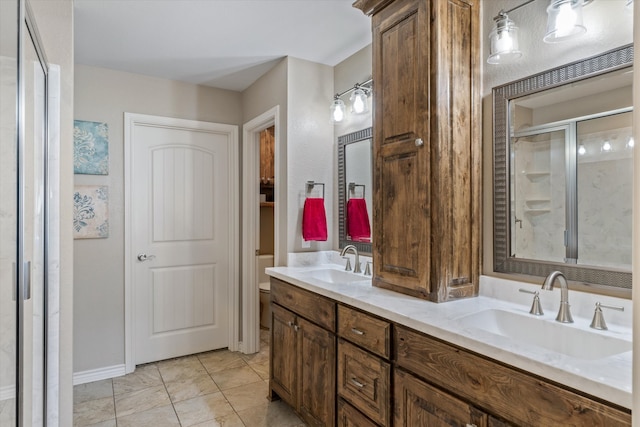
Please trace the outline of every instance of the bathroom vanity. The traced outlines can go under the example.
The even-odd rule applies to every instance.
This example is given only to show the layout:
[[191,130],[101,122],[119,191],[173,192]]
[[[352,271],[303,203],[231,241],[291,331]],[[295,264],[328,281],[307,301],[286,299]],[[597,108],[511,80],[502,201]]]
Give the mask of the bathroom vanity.
[[[441,424],[467,426],[560,426],[622,426],[631,424],[631,329],[612,324],[610,330],[589,334],[588,318],[576,316],[575,325],[557,325],[578,338],[573,349],[561,349],[538,342],[530,343],[515,335],[497,333],[488,326],[487,316],[519,327],[522,318],[522,335],[535,341],[536,327],[550,328],[544,335],[554,341],[554,305],[559,298],[556,292],[544,292],[543,303],[548,314],[538,317],[529,314],[530,295],[513,293],[525,303],[518,304],[484,296],[442,304],[437,304],[371,286],[370,278],[338,270],[338,264],[306,267],[279,267],[267,270],[272,282],[271,301],[273,312],[271,355],[270,398],[286,400],[311,426],[428,426]],[[593,339],[595,350],[583,351],[578,342]],[[539,286],[522,284],[532,290]]]

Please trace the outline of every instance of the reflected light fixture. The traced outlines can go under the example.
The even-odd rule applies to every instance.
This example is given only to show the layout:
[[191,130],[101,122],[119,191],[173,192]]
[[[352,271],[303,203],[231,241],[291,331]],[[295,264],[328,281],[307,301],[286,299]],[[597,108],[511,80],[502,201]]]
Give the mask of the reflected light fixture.
[[583,155],[586,154],[586,149],[584,145],[585,144],[580,144],[578,148],[578,153],[579,155]]
[[611,151],[612,147],[609,141],[610,140],[605,140],[603,144],[602,145],[601,150],[605,152],[607,152]]
[[494,19],[495,25],[490,34],[490,54],[487,60],[488,64],[499,64],[511,62],[521,57],[523,53],[519,50],[518,41],[518,28],[508,16],[506,11],[500,11],[498,15]]
[[586,32],[586,28],[583,24],[582,7],[589,2],[582,0],[551,0],[547,10],[548,17],[546,33],[543,39],[545,43],[553,43],[560,42],[574,38]]
[[629,148],[633,148],[634,146],[634,139],[632,136],[628,138],[626,146]]
[[354,114],[363,114],[369,112],[368,103],[368,96],[372,94],[373,79],[370,79],[361,83],[356,83],[353,87],[348,89],[341,93],[336,94],[330,107],[331,119],[333,123],[340,123],[346,118],[346,105],[340,98],[346,94],[353,92],[350,97],[350,112]]
[[627,11],[631,11],[633,10],[634,0],[627,0],[626,5],[625,4]]

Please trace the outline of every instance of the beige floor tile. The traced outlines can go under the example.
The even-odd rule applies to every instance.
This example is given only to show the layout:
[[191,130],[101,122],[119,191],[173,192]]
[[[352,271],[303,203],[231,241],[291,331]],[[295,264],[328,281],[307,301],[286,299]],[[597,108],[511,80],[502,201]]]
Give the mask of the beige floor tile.
[[118,418],[138,412],[142,412],[154,408],[172,404],[164,385],[160,385],[129,393],[118,395],[115,396],[116,417]]
[[115,395],[132,392],[155,386],[162,385],[162,379],[155,363],[143,365],[137,366],[134,372],[121,377],[113,378],[113,389]]
[[107,379],[105,380],[97,381],[89,383],[77,385],[73,387],[74,395],[74,404],[107,397],[113,397],[113,386],[112,379]]
[[100,422],[115,419],[114,397],[105,397],[102,398],[74,404],[74,427],[87,426],[94,425]]
[[268,402],[267,398],[268,392],[268,386],[263,381],[252,383],[222,391],[223,393],[235,411],[239,412],[249,408],[263,405]]
[[260,351],[256,353],[250,354],[242,354],[241,357],[249,364],[259,364],[269,360],[269,348],[262,347]]
[[270,364],[268,360],[267,361],[262,363],[248,365],[264,380],[269,380],[269,376]]
[[83,427],[117,427],[117,423],[115,418],[113,419],[112,419],[100,422],[94,424],[90,424]]
[[198,358],[209,373],[217,372],[233,368],[243,367],[247,364],[242,358],[239,353],[230,351],[225,349],[226,350],[218,350],[199,354]]
[[183,380],[189,378],[193,378],[201,376],[207,373],[204,367],[196,355],[192,355],[158,362],[158,368],[165,383]]
[[234,413],[234,411],[221,392],[217,392],[205,396],[201,396],[180,402],[175,403],[174,406],[182,427],[186,427],[196,425],[208,421],[216,420]]
[[229,415],[217,418],[218,419],[206,421],[202,423],[197,424],[191,427],[245,427],[245,425],[237,414],[234,413]]
[[245,365],[244,367],[228,369],[223,371],[211,373],[211,376],[220,389],[223,390],[247,384],[262,380],[257,373],[249,366]]
[[306,425],[287,404],[281,401],[275,401],[261,406],[250,408],[237,413],[246,426],[257,427],[305,427]]
[[171,399],[174,403],[195,397],[213,393],[219,391],[219,389],[215,383],[208,374],[204,374],[196,378],[189,378],[178,381],[164,383]]
[[165,405],[122,417],[118,417],[117,422],[117,427],[141,427],[145,426],[162,427],[166,427],[181,426],[172,405]]
[[261,341],[262,341],[268,345],[268,344],[270,341],[270,330],[266,329],[261,329],[260,332],[260,337]]

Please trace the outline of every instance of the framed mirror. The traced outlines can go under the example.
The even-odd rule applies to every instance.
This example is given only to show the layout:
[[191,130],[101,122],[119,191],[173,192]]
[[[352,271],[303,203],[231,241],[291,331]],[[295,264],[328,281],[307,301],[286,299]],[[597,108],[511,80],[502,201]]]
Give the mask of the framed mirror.
[[360,253],[371,254],[372,182],[372,127],[364,129],[338,137],[338,165],[339,229],[339,247],[343,248],[350,244],[355,245]]
[[494,270],[498,272],[545,276],[556,269],[563,272],[567,279],[594,285],[631,289],[631,233],[632,155],[634,143],[631,131],[633,45],[627,45],[600,55],[552,69],[493,89],[494,123],[494,216]]

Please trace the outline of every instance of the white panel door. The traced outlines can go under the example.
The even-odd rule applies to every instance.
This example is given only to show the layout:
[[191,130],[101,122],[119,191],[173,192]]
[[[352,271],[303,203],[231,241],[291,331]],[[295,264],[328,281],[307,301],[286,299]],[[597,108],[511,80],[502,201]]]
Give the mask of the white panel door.
[[132,264],[133,274],[135,364],[143,363],[225,347],[229,346],[229,317],[230,267],[231,257],[236,256],[231,249],[229,207],[233,200],[230,172],[229,153],[238,136],[233,126],[188,121],[189,126],[172,126],[135,123],[132,130],[131,195]]

